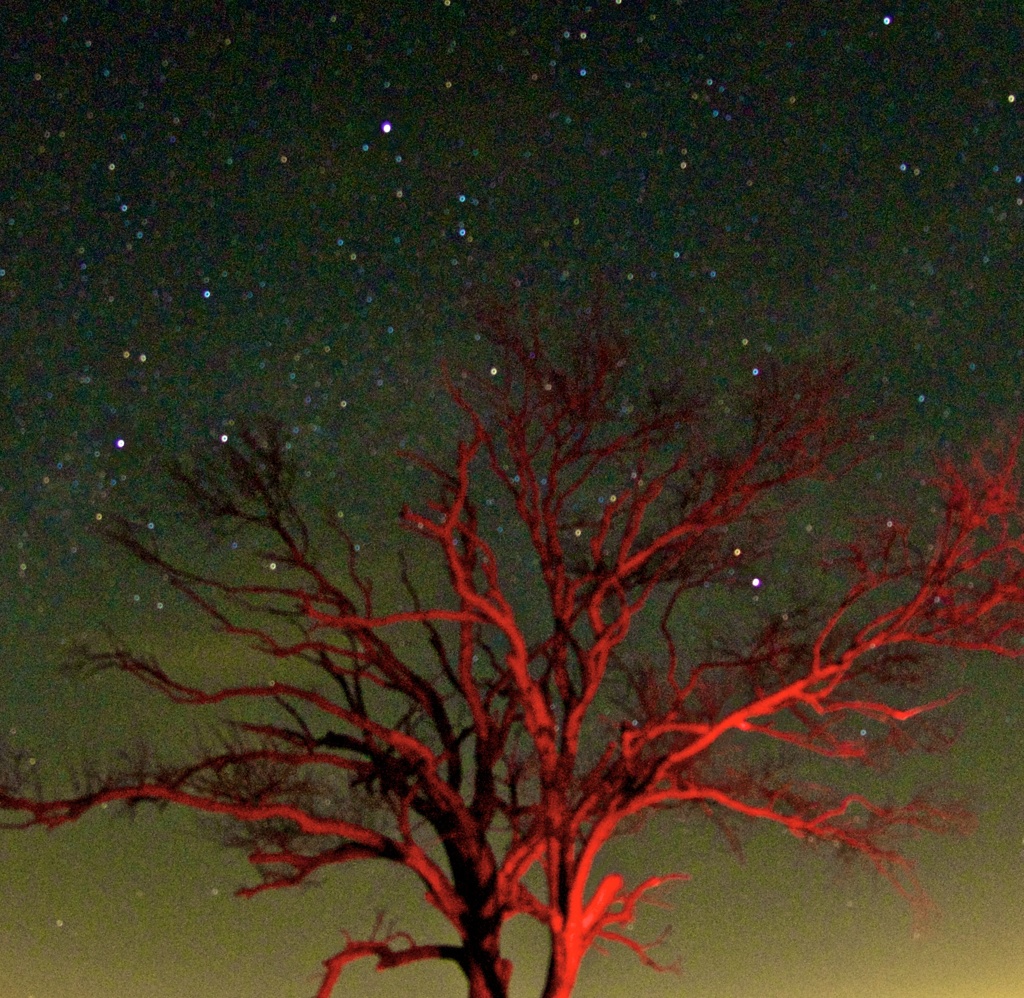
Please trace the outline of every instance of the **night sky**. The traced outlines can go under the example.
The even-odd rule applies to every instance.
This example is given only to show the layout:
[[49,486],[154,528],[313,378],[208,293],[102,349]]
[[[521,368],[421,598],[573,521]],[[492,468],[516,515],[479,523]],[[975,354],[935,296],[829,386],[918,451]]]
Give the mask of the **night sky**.
[[[415,3],[307,3],[273,16],[268,3],[7,5],[2,18],[0,145],[0,442],[0,621],[0,733],[33,753],[51,788],[88,758],[110,757],[144,731],[159,745],[188,745],[193,723],[123,677],[71,678],[60,668],[71,642],[110,631],[191,676],[223,679],[252,667],[247,651],[211,634],[166,585],[99,541],[93,527],[114,512],[146,517],[166,548],[209,565],[231,565],[231,546],[187,530],[168,497],[164,463],[266,413],[284,421],[302,467],[302,499],[343,519],[384,591],[393,590],[395,515],[420,482],[393,453],[404,445],[441,455],[458,422],[440,386],[440,362],[481,373],[493,361],[472,317],[482,301],[516,302],[567,329],[600,289],[635,350],[634,386],[675,372],[727,401],[758,363],[853,357],[865,405],[887,402],[904,449],[871,490],[928,517],[935,499],[915,486],[933,449],[966,447],[1023,410],[1024,16],[1013,3],[715,3],[601,0],[590,5],[426,0]],[[653,974],[622,950],[587,958],[578,998],[812,998],[1010,998],[1024,994],[1024,685],[1019,663],[965,658],[973,698],[955,708],[966,732],[951,754],[903,765],[891,778],[897,793],[948,778],[968,793],[981,823],[973,838],[924,840],[912,850],[941,913],[930,934],[915,939],[909,910],[882,880],[843,872],[771,828],[756,833],[742,867],[704,827],[664,822],[610,850],[628,874],[686,870],[694,879],[666,894],[673,910],[648,910],[641,929],[674,928],[663,954],[680,956],[682,976]],[[55,834],[0,832],[0,998],[308,998],[343,928],[365,932],[382,903],[412,929],[433,927],[409,874],[381,867],[345,868],[316,890],[233,898],[253,878],[240,854],[220,849],[187,814],[141,808],[131,820],[98,813]],[[424,965],[378,975],[365,960],[343,976],[338,996],[463,995],[457,973]],[[516,965],[513,998],[536,996],[546,957],[539,932],[513,921],[504,935]],[[815,526],[826,533],[867,500],[842,489]]]

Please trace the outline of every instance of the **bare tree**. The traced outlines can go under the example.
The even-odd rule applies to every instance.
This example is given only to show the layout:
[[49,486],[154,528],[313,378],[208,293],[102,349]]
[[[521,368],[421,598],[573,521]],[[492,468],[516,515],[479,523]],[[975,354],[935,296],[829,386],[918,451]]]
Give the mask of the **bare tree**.
[[[610,941],[626,946],[649,968],[667,969],[625,928],[652,891],[686,874],[658,871],[634,884],[615,872],[598,877],[594,865],[608,841],[667,808],[709,817],[731,838],[753,818],[867,862],[919,908],[926,899],[902,846],[909,835],[967,829],[968,812],[923,798],[895,804],[845,790],[854,764],[945,744],[940,710],[961,692],[943,688],[942,649],[1019,657],[1024,634],[1019,430],[958,464],[940,457],[930,484],[941,500],[934,530],[889,516],[854,526],[849,543],[800,568],[838,593],[763,619],[745,640],[727,601],[742,577],[748,608],[753,578],[792,530],[791,512],[807,482],[835,480],[872,452],[845,368],[814,364],[760,372],[724,432],[720,407],[673,391],[655,391],[629,407],[618,393],[629,367],[624,341],[605,331],[578,332],[560,364],[537,332],[498,308],[481,317],[495,353],[495,369],[479,377],[445,371],[446,389],[468,425],[451,460],[406,453],[437,485],[432,500],[400,512],[412,546],[432,547],[449,596],[430,602],[402,560],[403,608],[381,611],[350,535],[338,529],[339,560],[320,558],[298,505],[283,436],[271,426],[245,432],[174,473],[200,523],[263,535],[275,582],[235,581],[180,565],[127,519],[107,529],[109,538],[161,573],[220,629],[285,667],[289,678],[202,689],[125,646],[79,649],[81,664],[123,671],[181,705],[277,710],[232,719],[234,736],[184,765],[142,754],[121,769],[99,769],[75,795],[53,799],[25,782],[16,756],[1,767],[0,807],[12,815],[5,828],[58,827],[107,802],[164,801],[220,818],[228,844],[244,848],[262,879],[238,894],[295,886],[334,866],[373,858],[411,870],[453,931],[450,942],[426,942],[379,922],[364,938],[351,937],[327,960],[317,998],[328,998],[348,963],[369,956],[381,970],[432,959],[453,961],[466,976],[470,998],[505,998],[514,969],[500,948],[503,923],[518,914],[537,920],[550,936],[550,960],[542,998],[569,998],[587,950]],[[484,483],[510,503],[533,567],[503,573],[498,560],[515,542],[482,525]],[[430,655],[403,656],[393,636],[417,628]],[[814,782],[806,778],[808,758],[821,760]],[[707,599],[718,613],[697,615]]]

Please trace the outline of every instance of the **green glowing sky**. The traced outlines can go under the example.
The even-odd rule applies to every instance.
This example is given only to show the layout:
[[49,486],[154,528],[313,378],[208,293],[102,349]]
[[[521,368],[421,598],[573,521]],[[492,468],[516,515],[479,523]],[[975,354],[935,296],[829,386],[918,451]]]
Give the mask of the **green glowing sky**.
[[[104,513],[142,509],[171,549],[205,557],[206,538],[184,534],[165,495],[162,462],[265,411],[284,419],[304,463],[303,496],[341,513],[387,590],[389,528],[380,527],[417,481],[391,453],[449,439],[454,420],[437,383],[440,359],[480,371],[492,361],[469,320],[467,298],[488,293],[570,315],[602,279],[638,354],[637,381],[672,368],[723,397],[766,358],[854,356],[865,401],[890,401],[908,469],[934,448],[979,438],[997,415],[1019,416],[1024,369],[1022,20],[1005,5],[980,4],[961,20],[947,3],[742,4],[674,2],[518,5],[428,0],[418,4],[306,3],[295,16],[267,15],[270,5],[37,5],[30,16],[5,15],[0,67],[6,111],[0,118],[0,332],[4,418],[1,422],[0,733],[36,753],[42,774],[57,782],[91,752],[112,752],[146,730],[158,744],[186,744],[190,732],[145,692],[110,677],[74,682],[58,668],[70,641],[110,628],[197,676],[224,676],[249,664],[240,651],[211,638],[166,587],[100,545],[88,528]],[[608,860],[630,875],[681,868],[694,878],[666,895],[672,911],[649,910],[640,929],[674,928],[666,951],[682,958],[681,977],[644,972],[624,952],[587,958],[578,998],[689,996],[696,998],[1010,998],[1024,993],[1024,691],[1018,666],[975,658],[965,666],[975,695],[958,709],[967,733],[949,756],[911,764],[894,777],[902,788],[950,778],[969,791],[981,823],[973,839],[925,841],[914,852],[942,915],[929,936],[915,940],[906,908],[881,881],[840,872],[780,833],[759,832],[742,867],[704,829],[664,823],[616,846]],[[377,866],[330,877],[319,890],[235,900],[246,864],[204,838],[186,815],[142,809],[132,821],[99,814],[52,835],[0,833],[0,998],[307,998],[342,929],[364,930],[383,904],[412,929],[431,929],[410,877]],[[461,995],[463,984],[447,969],[377,973],[358,965],[344,977],[338,996]],[[545,956],[540,935],[514,921],[506,933],[517,998],[536,996]],[[930,500],[908,472],[873,489],[928,515]],[[849,493],[816,524],[820,535],[861,507]],[[207,556],[227,565],[232,554],[222,544]]]

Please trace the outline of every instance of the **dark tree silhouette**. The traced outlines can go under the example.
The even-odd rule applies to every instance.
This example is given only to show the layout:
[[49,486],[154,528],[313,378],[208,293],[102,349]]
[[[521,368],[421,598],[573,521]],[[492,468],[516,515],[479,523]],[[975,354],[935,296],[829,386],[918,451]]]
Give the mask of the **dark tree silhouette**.
[[[751,604],[753,574],[785,542],[802,485],[838,478],[873,451],[845,368],[820,363],[761,372],[727,421],[714,403],[654,389],[631,409],[616,395],[629,368],[623,341],[605,332],[584,332],[562,345],[569,361],[561,364],[535,330],[494,308],[483,319],[497,369],[481,376],[444,374],[447,391],[469,425],[451,460],[405,453],[437,483],[432,500],[400,511],[411,545],[434,550],[450,595],[430,602],[402,560],[403,609],[381,612],[350,536],[338,529],[338,563],[318,557],[292,487],[294,471],[278,430],[254,429],[174,472],[192,511],[206,525],[264,535],[275,583],[230,580],[178,565],[127,519],[107,529],[108,537],[163,575],[220,629],[286,667],[287,679],[208,689],[183,682],[162,665],[123,646],[79,649],[84,666],[120,670],[184,706],[223,704],[266,713],[233,720],[235,736],[184,765],[143,754],[122,769],[97,771],[74,795],[53,799],[28,783],[14,753],[0,770],[0,802],[13,828],[61,826],[108,802],[164,801],[219,817],[262,877],[239,895],[298,885],[331,867],[367,859],[388,860],[409,869],[454,932],[449,942],[429,942],[378,924],[363,938],[350,937],[326,962],[319,998],[329,997],[348,963],[369,956],[381,970],[436,958],[459,965],[472,998],[505,998],[513,969],[499,947],[503,923],[519,914],[536,920],[550,935],[550,960],[542,998],[569,998],[587,950],[608,942],[624,945],[650,968],[665,969],[625,928],[652,891],[686,874],[656,871],[636,884],[594,867],[607,842],[667,808],[708,816],[731,838],[750,818],[783,826],[801,839],[867,862],[918,907],[926,900],[902,847],[906,836],[968,828],[968,812],[923,798],[895,804],[831,785],[850,781],[850,765],[945,744],[945,730],[928,720],[960,693],[942,685],[941,649],[1019,657],[1024,634],[1019,429],[959,465],[942,456],[930,484],[941,500],[934,530],[886,517],[853,527],[850,542],[806,566],[810,586],[829,580],[819,599],[760,621],[746,640],[731,607]],[[507,495],[533,567],[502,570],[496,533],[482,526],[482,480]],[[429,655],[404,656],[394,635],[418,628]]]

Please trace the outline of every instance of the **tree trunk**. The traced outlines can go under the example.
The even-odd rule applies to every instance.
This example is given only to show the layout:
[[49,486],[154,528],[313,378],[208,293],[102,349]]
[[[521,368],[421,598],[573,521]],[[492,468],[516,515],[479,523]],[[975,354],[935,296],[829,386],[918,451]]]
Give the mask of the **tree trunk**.
[[576,952],[571,940],[559,935],[553,938],[547,976],[542,998],[570,998],[575,986],[583,953]]
[[507,998],[512,969],[511,961],[501,957],[498,934],[476,940],[467,940],[464,945],[466,955],[463,967],[469,986],[469,998]]

